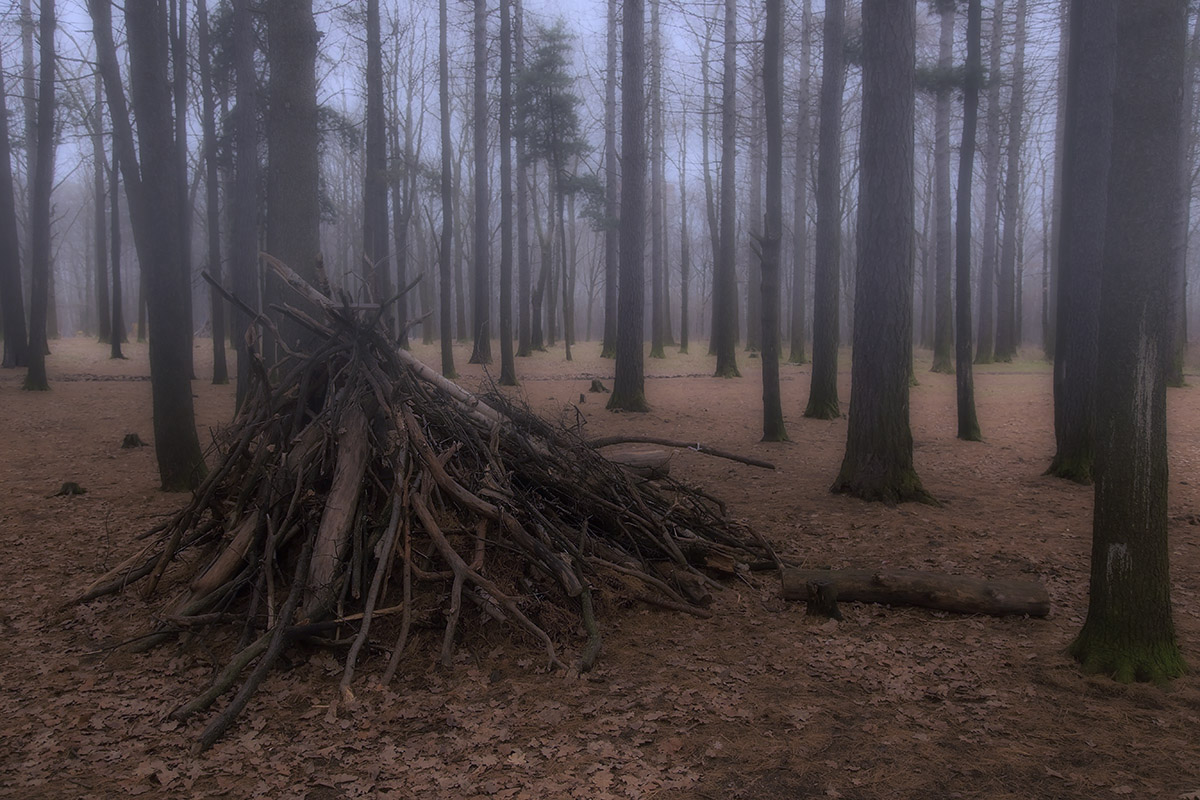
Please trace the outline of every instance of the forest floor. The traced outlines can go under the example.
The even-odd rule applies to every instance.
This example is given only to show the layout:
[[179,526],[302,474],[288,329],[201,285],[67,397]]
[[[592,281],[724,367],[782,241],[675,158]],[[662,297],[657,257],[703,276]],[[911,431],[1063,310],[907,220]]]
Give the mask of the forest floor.
[[[119,449],[126,432],[152,440],[146,348],[131,344],[129,361],[110,362],[105,348],[79,339],[54,342],[48,395],[20,392],[20,371],[0,372],[0,549],[0,709],[0,796],[16,798],[205,797],[252,798],[765,798],[1200,798],[1200,678],[1194,673],[1163,689],[1083,676],[1064,652],[1086,612],[1092,490],[1041,475],[1053,448],[1050,370],[1039,361],[981,367],[974,372],[983,443],[955,440],[953,376],[933,375],[919,358],[912,404],[916,467],[942,506],[865,504],[827,491],[843,454],[846,420],[803,420],[809,368],[783,367],[783,397],[791,443],[761,444],[759,362],[740,353],[741,380],[713,380],[711,360],[702,354],[647,361],[649,414],[611,414],[603,396],[585,393],[593,375],[611,385],[612,362],[598,359],[596,344],[578,344],[572,364],[555,351],[517,362],[525,397],[541,413],[585,421],[588,434],[646,433],[708,443],[775,462],[773,473],[680,451],[672,473],[720,496],[789,558],[810,566],[894,567],[1043,581],[1053,601],[1049,619],[969,617],[905,608],[844,603],[844,622],[813,621],[800,604],[782,601],[776,576],[760,572],[717,593],[711,620],[637,606],[608,615],[599,667],[585,676],[544,672],[538,650],[495,631],[491,648],[463,649],[454,670],[437,668],[432,651],[410,655],[390,689],[379,689],[380,651],[359,662],[355,707],[330,717],[341,654],[297,654],[263,686],[234,730],[202,757],[188,754],[205,720],[164,722],[167,711],[202,688],[223,659],[203,644],[134,655],[107,648],[142,631],[159,606],[132,593],[63,610],[62,603],[138,546],[135,537],[185,500],[158,491],[153,448]],[[1194,671],[1200,661],[1200,396],[1200,387],[1170,391],[1170,535],[1176,626]],[[232,388],[195,381],[201,441],[232,416]],[[478,387],[483,374],[459,347],[455,355],[464,385]],[[197,370],[208,374],[210,341],[197,340]],[[67,480],[80,483],[86,495],[49,497]],[[844,351],[842,401],[847,407],[849,359]],[[418,347],[418,355],[437,366],[435,349]]]

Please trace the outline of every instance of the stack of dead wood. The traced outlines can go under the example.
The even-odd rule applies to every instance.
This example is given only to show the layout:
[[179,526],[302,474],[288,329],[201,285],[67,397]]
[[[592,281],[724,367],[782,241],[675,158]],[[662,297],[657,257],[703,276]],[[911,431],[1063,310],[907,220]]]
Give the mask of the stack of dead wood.
[[143,646],[198,633],[235,643],[227,665],[208,690],[173,713],[181,719],[207,708],[238,683],[241,689],[204,733],[199,747],[211,745],[236,717],[288,644],[301,641],[348,646],[341,695],[350,697],[350,682],[364,644],[390,654],[380,679],[390,681],[405,654],[427,646],[449,665],[458,641],[498,627],[538,644],[550,665],[565,666],[558,650],[573,638],[582,645],[576,665],[588,670],[600,650],[597,609],[639,601],[706,616],[707,587],[715,585],[702,567],[770,558],[769,549],[747,529],[728,520],[719,500],[675,481],[646,482],[605,458],[569,428],[548,423],[496,394],[478,398],[395,347],[375,311],[335,303],[275,261],[271,267],[305,297],[312,314],[287,305],[278,309],[312,333],[308,345],[269,369],[255,357],[252,384],[236,419],[220,438],[214,466],[185,508],[149,534],[147,548],[96,581],[78,600],[85,601],[138,584],[144,596],[162,595],[163,609]]

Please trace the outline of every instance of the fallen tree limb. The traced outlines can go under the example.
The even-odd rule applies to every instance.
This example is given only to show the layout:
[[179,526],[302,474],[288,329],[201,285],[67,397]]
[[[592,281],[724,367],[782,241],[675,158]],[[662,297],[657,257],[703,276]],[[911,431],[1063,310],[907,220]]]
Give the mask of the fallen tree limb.
[[782,569],[782,595],[784,599],[806,601],[810,600],[810,583],[828,582],[840,602],[859,602],[915,606],[957,613],[999,616],[1012,615],[1047,616],[1051,608],[1048,593],[1040,583],[1020,580],[987,580],[979,578],[909,570],[875,570],[853,569],[833,570],[811,569]]
[[619,444],[651,444],[669,447],[689,449],[699,453],[729,460],[755,467],[772,470],[777,469],[772,463],[751,457],[744,456],[715,448],[699,442],[690,442],[651,436],[631,436],[617,435],[587,440],[587,444],[593,448],[598,449]]

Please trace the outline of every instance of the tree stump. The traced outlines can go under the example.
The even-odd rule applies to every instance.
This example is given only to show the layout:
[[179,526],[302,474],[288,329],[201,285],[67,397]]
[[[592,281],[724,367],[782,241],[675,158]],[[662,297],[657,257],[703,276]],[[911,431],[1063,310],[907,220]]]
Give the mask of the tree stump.
[[122,440],[121,449],[130,449],[145,446],[145,442],[141,440],[139,435],[135,432],[126,434]]
[[588,392],[597,393],[608,393],[609,391],[602,383],[599,379],[593,379]]
[[829,580],[811,580],[806,583],[808,593],[807,598],[806,615],[828,618],[841,621],[843,617],[837,604],[837,587]]

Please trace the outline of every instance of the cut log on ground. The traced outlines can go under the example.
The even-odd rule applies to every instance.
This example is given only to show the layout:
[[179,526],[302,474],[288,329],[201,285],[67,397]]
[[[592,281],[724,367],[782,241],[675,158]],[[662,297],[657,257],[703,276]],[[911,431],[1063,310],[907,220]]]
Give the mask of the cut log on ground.
[[632,436],[616,435],[589,440],[588,444],[594,448],[598,449],[620,444],[648,444],[674,448],[687,449],[700,453],[764,469],[774,470],[775,466],[770,462],[725,451],[702,443],[676,440],[653,436]]
[[648,479],[666,478],[670,472],[671,451],[660,448],[634,445],[630,446],[610,449],[604,454],[607,459],[623,466],[637,476]]
[[1047,616],[1051,608],[1048,593],[1040,583],[1020,580],[987,580],[975,577],[906,570],[874,570],[852,569],[832,570],[787,568],[782,570],[782,595],[784,599],[809,602],[812,598],[811,585],[823,582],[831,584],[838,602],[859,602],[915,606],[956,613],[1001,616],[1012,615]]
[[[578,645],[577,667],[588,670],[603,646],[599,623],[605,612],[639,602],[710,617],[708,588],[718,586],[701,571],[709,562],[754,563],[771,557],[770,549],[750,529],[727,518],[720,500],[665,476],[651,484],[604,457],[567,426],[549,423],[497,392],[479,398],[397,348],[380,320],[388,307],[338,304],[304,282],[283,264],[264,256],[276,273],[308,300],[317,315],[284,305],[274,307],[311,333],[270,369],[255,353],[257,327],[247,333],[252,362],[247,396],[232,425],[218,435],[211,470],[188,504],[149,534],[147,547],[104,575],[76,599],[79,603],[137,585],[144,596],[163,598],[138,646],[143,649],[177,637],[207,636],[206,651],[225,653],[227,664],[207,689],[172,713],[177,720],[205,710],[236,687],[234,699],[211,722],[199,745],[206,748],[232,723],[283,652],[296,644],[349,646],[340,697],[350,698],[355,662],[391,652],[374,663],[386,682],[401,665],[424,670],[433,659],[450,665],[463,641],[477,651],[489,650],[498,633],[545,651],[545,664],[562,667],[561,650]],[[273,326],[259,316],[255,326]]]

